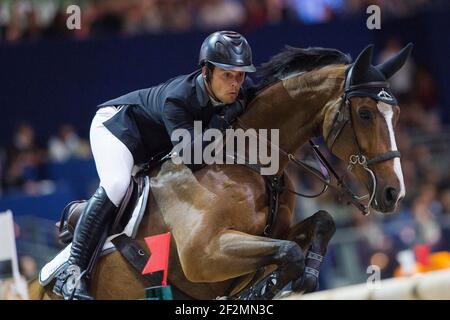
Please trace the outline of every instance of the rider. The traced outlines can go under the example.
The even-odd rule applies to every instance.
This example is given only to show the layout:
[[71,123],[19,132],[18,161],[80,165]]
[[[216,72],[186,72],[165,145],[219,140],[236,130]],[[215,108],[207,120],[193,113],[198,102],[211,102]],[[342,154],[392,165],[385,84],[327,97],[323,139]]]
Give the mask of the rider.
[[[246,72],[254,72],[251,49],[246,39],[240,34],[230,31],[220,31],[212,34],[205,39],[200,49],[199,62],[201,68],[188,75],[182,75],[150,88],[135,91],[101,104],[93,119],[90,130],[91,147],[100,181],[99,187],[88,202],[75,230],[69,259],[62,271],[58,276],[53,291],[67,299],[93,299],[88,292],[88,285],[83,273],[87,268],[104,229],[112,219],[124,196],[129,185],[133,166],[146,163],[153,156],[170,150],[178,141],[171,141],[171,133],[176,129],[185,128],[194,136],[194,121],[202,121],[203,128],[215,128],[223,131],[244,109],[247,95],[252,85],[251,79],[246,77]],[[72,280],[74,275],[78,282],[74,290]]]

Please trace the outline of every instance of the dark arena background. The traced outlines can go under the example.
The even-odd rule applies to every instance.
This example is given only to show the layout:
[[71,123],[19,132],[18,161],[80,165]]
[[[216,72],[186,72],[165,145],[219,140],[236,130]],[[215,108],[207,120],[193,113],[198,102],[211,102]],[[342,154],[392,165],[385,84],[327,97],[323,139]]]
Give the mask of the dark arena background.
[[[294,224],[322,209],[328,211],[335,221],[336,229],[321,266],[317,293],[310,295],[287,295],[288,299],[310,298],[329,299],[450,299],[450,35],[450,1],[442,0],[387,1],[339,0],[91,0],[80,1],[46,0],[0,0],[0,213],[12,211],[14,236],[7,236],[7,219],[0,220],[0,299],[28,299],[23,283],[36,278],[40,269],[65,247],[58,240],[55,224],[66,204],[77,199],[89,199],[98,186],[99,180],[90,147],[89,129],[98,104],[138,89],[151,87],[178,75],[191,73],[198,68],[198,53],[203,40],[216,30],[234,30],[245,36],[252,48],[254,65],[259,66],[288,45],[301,48],[315,47],[334,48],[349,54],[354,60],[367,45],[374,44],[374,65],[385,61],[410,42],[414,44],[411,56],[390,82],[401,111],[395,131],[407,194],[396,213],[387,215],[376,212],[364,217],[354,206],[343,204],[332,190],[315,199],[296,197]],[[321,183],[308,173],[288,167],[297,190],[310,194],[321,190]],[[329,154],[322,140],[316,139],[326,156],[341,173],[348,165]],[[312,159],[311,150],[306,145],[295,155],[301,159]],[[13,255],[7,254],[11,237],[16,239]],[[424,282],[410,284],[411,278]]]

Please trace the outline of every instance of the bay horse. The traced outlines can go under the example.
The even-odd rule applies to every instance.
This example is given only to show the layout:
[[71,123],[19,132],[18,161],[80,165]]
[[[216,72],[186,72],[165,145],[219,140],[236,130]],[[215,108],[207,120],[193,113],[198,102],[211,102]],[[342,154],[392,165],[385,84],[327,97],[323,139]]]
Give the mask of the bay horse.
[[[160,172],[153,172],[149,202],[136,239],[145,248],[144,237],[170,231],[172,235],[168,282],[193,299],[212,299],[224,296],[246,299],[271,299],[290,283],[294,291],[308,292],[316,288],[318,272],[314,275],[314,264],[320,261],[335,230],[333,219],[329,213],[320,211],[291,227],[295,196],[286,190],[294,188],[288,176],[284,177],[286,189],[280,193],[278,213],[270,237],[263,235],[269,213],[265,182],[262,176],[243,165],[209,165],[193,173],[184,166],[177,166],[169,161],[163,164]],[[394,212],[405,195],[405,189],[394,130],[400,110],[389,88],[388,79],[402,67],[411,51],[410,44],[388,61],[376,66],[371,65],[373,45],[364,49],[352,65],[349,56],[333,49],[313,48],[304,49],[288,47],[261,67],[260,71],[264,81],[245,112],[234,125],[234,128],[279,129],[279,168],[277,176],[281,176],[295,152],[313,137],[324,137],[328,147],[334,155],[350,164],[349,169],[371,194],[370,206],[381,213]],[[117,251],[101,258],[96,267],[90,290],[96,299],[143,299],[145,285],[140,277]],[[53,282],[43,289],[35,279],[29,285],[31,299],[60,299],[52,293]]]

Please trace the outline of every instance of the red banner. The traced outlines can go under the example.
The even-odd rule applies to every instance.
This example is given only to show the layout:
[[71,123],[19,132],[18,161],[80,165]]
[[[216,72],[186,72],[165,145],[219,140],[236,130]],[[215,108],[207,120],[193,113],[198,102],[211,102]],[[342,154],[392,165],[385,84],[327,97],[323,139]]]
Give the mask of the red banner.
[[169,260],[170,243],[171,233],[170,232],[158,235],[145,238],[146,243],[150,251],[151,255],[147,264],[141,274],[153,273],[154,272],[163,270],[164,272],[162,286],[166,286],[167,284],[168,258]]

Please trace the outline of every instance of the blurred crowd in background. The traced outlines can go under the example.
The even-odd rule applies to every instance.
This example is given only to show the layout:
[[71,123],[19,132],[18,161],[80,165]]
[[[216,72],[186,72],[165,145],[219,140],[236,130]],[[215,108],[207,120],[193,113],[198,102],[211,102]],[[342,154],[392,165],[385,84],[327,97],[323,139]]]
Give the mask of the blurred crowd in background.
[[52,178],[47,169],[48,164],[53,162],[64,162],[70,159],[91,159],[91,153],[88,141],[80,137],[77,133],[74,127],[70,124],[61,125],[58,132],[47,141],[43,141],[37,136],[31,123],[21,123],[16,130],[9,145],[4,148],[0,148],[0,168],[1,182],[0,193],[19,193],[23,192],[30,195],[41,195],[52,191]]
[[[1,0],[0,5],[0,41],[32,41],[44,38],[73,37],[78,39],[115,34],[136,34],[141,32],[156,33],[188,32],[192,30],[202,30],[207,31],[226,27],[237,29],[245,33],[264,25],[275,24],[285,21],[294,21],[306,24],[323,23],[357,14],[365,14],[368,5],[378,5],[383,13],[382,18],[397,17],[406,17],[414,14],[419,10],[425,10],[429,7],[448,6],[448,1],[444,0],[306,0],[80,0],[76,1],[56,0]],[[71,33],[66,26],[67,16],[67,6],[77,4],[81,9],[81,29]]]
[[[447,124],[441,123],[439,97],[434,77],[428,69],[411,59],[391,81],[392,88],[400,102],[401,114],[397,127],[397,144],[402,155],[401,159],[407,194],[397,214],[385,216],[376,213],[366,217],[351,207],[340,203],[332,191],[316,199],[297,198],[296,221],[305,218],[320,209],[328,210],[336,220],[338,230],[329,251],[328,268],[336,270],[348,263],[347,274],[365,274],[362,269],[371,264],[380,266],[383,277],[394,276],[398,265],[397,255],[399,251],[411,248],[418,244],[428,244],[432,251],[450,251],[450,154],[448,150],[450,143],[450,128]],[[383,8],[383,15],[406,16],[430,6],[448,5],[450,1],[416,0],[367,1],[339,0],[186,0],[130,0],[60,1],[47,0],[37,1],[22,0],[10,1],[1,0],[0,5],[0,42],[34,41],[39,39],[55,37],[74,37],[78,39],[115,34],[186,32],[192,30],[212,30],[228,27],[247,32],[264,25],[289,20],[307,24],[327,22],[347,15],[360,14],[371,4],[376,4]],[[50,193],[55,189],[54,178],[48,170],[49,164],[66,162],[70,160],[92,161],[88,138],[80,136],[70,123],[61,125],[52,137],[36,137],[32,122],[19,124],[9,144],[0,147],[0,196],[18,193],[30,195],[40,195]],[[288,168],[299,189],[309,194],[321,190],[320,182],[305,173]],[[68,32],[66,25],[67,13],[62,8],[78,2],[82,8],[82,28],[75,32]],[[401,50],[403,43],[392,37],[385,45],[378,58],[379,63]],[[36,273],[38,266],[30,255],[21,257],[23,271],[29,279]],[[347,164],[338,160],[327,154],[340,171],[344,173]],[[335,271],[327,283],[327,287],[340,285]],[[310,157],[309,151],[305,148],[300,150],[298,156],[304,158]],[[347,279],[341,283],[363,281],[363,278]],[[338,251],[351,242],[344,253]],[[356,184],[361,195],[366,191]],[[58,247],[55,237],[54,247]]]

